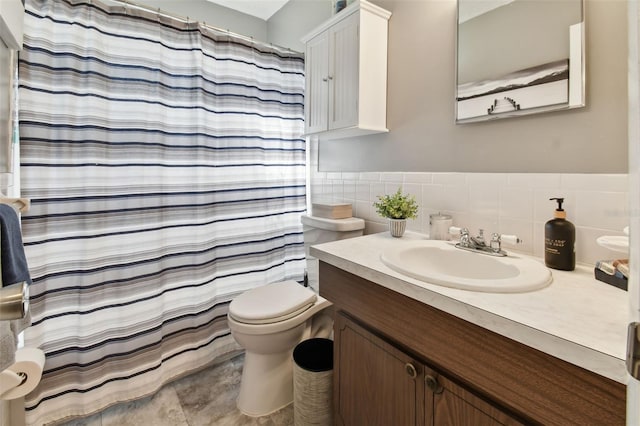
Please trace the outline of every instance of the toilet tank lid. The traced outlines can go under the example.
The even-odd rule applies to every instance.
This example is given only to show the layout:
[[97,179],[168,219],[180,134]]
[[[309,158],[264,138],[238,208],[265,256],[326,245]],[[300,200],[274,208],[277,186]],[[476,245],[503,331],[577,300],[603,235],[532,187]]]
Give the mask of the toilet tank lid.
[[342,219],[332,219],[306,215],[301,215],[301,222],[306,225],[321,229],[332,231],[344,232],[360,230],[364,229],[365,223],[363,219],[354,217]]
[[250,324],[262,324],[282,321],[293,317],[305,311],[316,302],[317,296],[313,291],[292,280],[263,285],[246,291],[235,298],[229,305],[229,314],[237,321]]

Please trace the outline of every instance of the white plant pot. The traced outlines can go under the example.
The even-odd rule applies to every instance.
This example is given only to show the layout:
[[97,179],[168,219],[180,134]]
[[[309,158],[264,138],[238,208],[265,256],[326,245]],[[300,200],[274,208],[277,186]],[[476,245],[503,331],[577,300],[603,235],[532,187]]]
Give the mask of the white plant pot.
[[406,219],[391,219],[390,217],[389,222],[389,230],[392,236],[395,237],[402,237],[405,231],[406,227]]

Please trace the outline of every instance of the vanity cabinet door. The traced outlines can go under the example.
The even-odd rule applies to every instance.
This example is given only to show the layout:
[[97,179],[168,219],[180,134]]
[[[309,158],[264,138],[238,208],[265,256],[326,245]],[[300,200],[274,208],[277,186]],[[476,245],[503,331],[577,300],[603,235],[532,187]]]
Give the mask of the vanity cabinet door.
[[494,405],[478,397],[463,387],[458,385],[430,368],[425,367],[425,425],[430,426],[488,426],[511,425],[524,425]]
[[339,312],[334,327],[335,335],[334,390],[335,424],[351,426],[365,425],[370,426],[378,425],[382,426],[391,425],[398,426],[423,424],[423,403],[424,398],[423,369],[421,364],[360,326]]

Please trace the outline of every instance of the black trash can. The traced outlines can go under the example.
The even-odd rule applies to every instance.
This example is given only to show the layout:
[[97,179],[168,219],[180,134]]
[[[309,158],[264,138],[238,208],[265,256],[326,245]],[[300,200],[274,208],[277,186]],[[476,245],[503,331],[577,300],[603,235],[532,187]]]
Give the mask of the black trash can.
[[333,341],[325,338],[313,338],[300,342],[293,351],[294,366],[293,370],[294,392],[294,426],[321,425],[331,426],[333,422],[332,398],[333,360]]

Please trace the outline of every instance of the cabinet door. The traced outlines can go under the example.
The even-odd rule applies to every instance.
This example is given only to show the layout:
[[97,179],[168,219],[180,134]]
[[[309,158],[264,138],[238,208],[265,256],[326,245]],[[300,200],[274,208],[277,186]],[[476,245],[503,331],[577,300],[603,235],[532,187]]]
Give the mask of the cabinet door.
[[375,336],[342,314],[337,314],[335,326],[335,350],[334,391],[335,423],[339,425],[356,426],[392,425],[397,426],[422,424],[422,405],[424,386],[422,382],[422,368],[420,364],[405,354]]
[[509,415],[496,406],[480,398],[467,390],[425,366],[425,425],[430,426],[488,426],[511,425],[522,425],[524,424]]
[[326,31],[308,42],[306,46],[306,57],[305,61],[306,67],[305,77],[306,81],[305,106],[305,121],[306,133],[314,133],[328,130],[328,113],[329,73],[328,63],[329,53],[329,37]]
[[359,121],[358,103],[359,91],[359,21],[360,13],[356,12],[333,26],[329,31],[330,42],[329,51],[329,119],[328,130],[357,126]]

